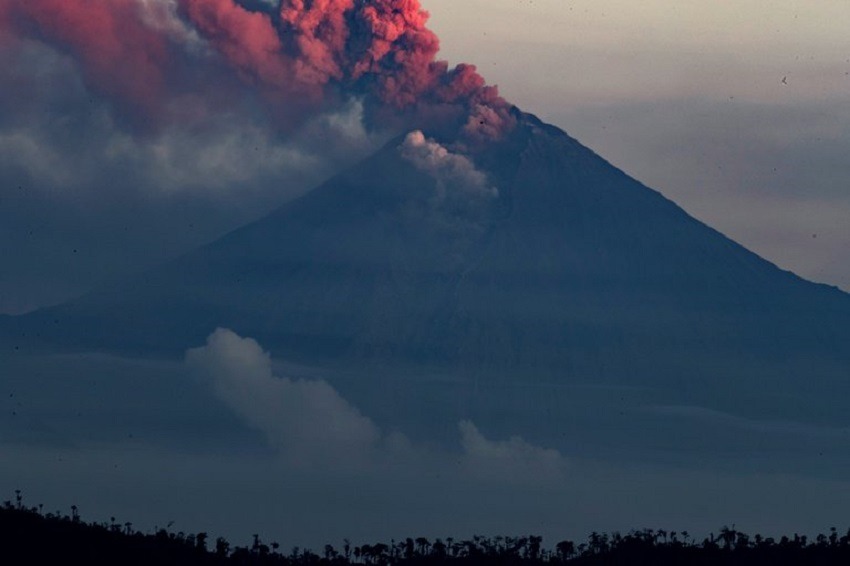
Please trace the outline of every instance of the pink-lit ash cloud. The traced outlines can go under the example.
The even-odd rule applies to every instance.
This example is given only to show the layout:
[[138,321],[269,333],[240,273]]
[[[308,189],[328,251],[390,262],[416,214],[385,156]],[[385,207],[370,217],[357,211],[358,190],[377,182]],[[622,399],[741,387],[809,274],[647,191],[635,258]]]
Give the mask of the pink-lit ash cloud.
[[487,84],[471,64],[452,68],[437,58],[439,39],[427,26],[428,15],[417,0],[283,0],[274,8],[269,3],[223,0],[0,0],[0,29],[7,45],[12,39],[44,42],[71,56],[78,64],[89,88],[105,97],[133,122],[154,129],[167,122],[180,121],[187,106],[209,108],[227,103],[221,74],[253,95],[282,130],[295,126],[306,117],[339,106],[352,96],[361,97],[371,113],[373,122],[396,121],[406,127],[430,125],[473,140],[498,138],[514,125],[509,104],[499,96],[497,88]]

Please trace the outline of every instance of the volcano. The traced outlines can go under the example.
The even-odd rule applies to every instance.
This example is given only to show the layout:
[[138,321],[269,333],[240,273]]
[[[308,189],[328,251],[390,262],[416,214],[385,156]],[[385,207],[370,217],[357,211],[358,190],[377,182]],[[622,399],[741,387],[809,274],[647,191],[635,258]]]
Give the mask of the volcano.
[[331,367],[407,367],[541,379],[578,378],[595,382],[674,383],[704,380],[715,384],[805,379],[825,387],[845,387],[850,357],[850,296],[835,288],[809,282],[766,261],[692,217],[666,198],[623,173],[561,130],[515,109],[517,126],[506,138],[471,150],[469,164],[488,189],[475,191],[420,165],[404,153],[404,139],[393,140],[377,154],[263,218],[155,270],[55,307],[8,319],[2,324],[12,341],[31,341],[65,348],[175,354],[200,343],[218,326],[255,338],[278,357]]

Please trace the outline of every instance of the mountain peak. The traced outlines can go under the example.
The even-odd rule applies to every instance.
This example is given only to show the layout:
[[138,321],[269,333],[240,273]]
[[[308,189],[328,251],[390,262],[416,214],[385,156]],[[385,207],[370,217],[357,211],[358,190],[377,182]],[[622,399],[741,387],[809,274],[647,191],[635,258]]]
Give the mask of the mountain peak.
[[16,326],[51,341],[78,347],[178,353],[200,342],[221,325],[258,339],[279,356],[325,364],[374,363],[458,368],[478,372],[560,375],[617,381],[641,375],[674,380],[686,374],[734,377],[753,364],[778,375],[787,368],[815,357],[831,368],[848,362],[844,345],[850,337],[850,297],[782,271],[693,218],[663,196],[632,179],[559,129],[517,110],[517,126],[505,139],[472,149],[441,142],[417,131],[392,141],[378,153],[262,219],[141,277],[57,307],[14,320]]

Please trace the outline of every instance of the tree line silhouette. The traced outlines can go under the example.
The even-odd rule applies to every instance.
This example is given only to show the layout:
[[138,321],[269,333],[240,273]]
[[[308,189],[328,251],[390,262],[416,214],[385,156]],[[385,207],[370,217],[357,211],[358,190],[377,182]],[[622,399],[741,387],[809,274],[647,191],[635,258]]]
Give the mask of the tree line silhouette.
[[468,540],[412,538],[386,543],[353,545],[346,539],[339,548],[327,544],[319,553],[297,547],[283,552],[277,543],[265,543],[256,534],[249,546],[233,546],[221,536],[213,540],[205,533],[189,534],[156,527],[152,533],[139,532],[128,522],[122,524],[113,518],[107,524],[82,521],[76,506],[72,506],[70,514],[44,512],[42,506],[26,507],[20,492],[16,491],[14,501],[6,501],[0,508],[0,564],[52,564],[69,563],[93,566],[120,564],[130,566],[155,564],[168,566],[225,565],[344,566],[419,566],[433,564],[459,566],[493,565],[498,566],[618,565],[771,566],[800,565],[813,566],[850,565],[850,529],[843,536],[835,529],[812,538],[797,534],[776,539],[759,535],[750,536],[732,527],[725,527],[701,540],[694,539],[686,532],[647,529],[621,534],[591,533],[585,542],[561,541],[547,549],[540,536],[494,537],[475,536]]

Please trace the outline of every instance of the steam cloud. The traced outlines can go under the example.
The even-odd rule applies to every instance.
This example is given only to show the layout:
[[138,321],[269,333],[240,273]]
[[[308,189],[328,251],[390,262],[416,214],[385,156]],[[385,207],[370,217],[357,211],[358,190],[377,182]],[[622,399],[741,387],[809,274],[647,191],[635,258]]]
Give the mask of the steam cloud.
[[373,122],[399,121],[409,127],[426,122],[473,140],[497,138],[514,124],[508,104],[499,96],[496,87],[488,86],[472,65],[461,64],[454,68],[436,58],[440,40],[426,26],[428,15],[417,0],[281,0],[277,2],[235,0],[0,0],[0,36],[43,42],[71,55],[80,67],[88,87],[109,99],[117,110],[143,131],[175,122],[196,120],[231,104],[236,90],[248,91],[282,129],[297,126],[305,117],[329,111],[353,96],[363,97]]
[[443,471],[453,470],[478,480],[514,483],[562,480],[567,461],[558,451],[534,446],[516,435],[502,442],[486,438],[471,421],[461,421],[459,425],[461,456],[459,460],[447,453],[435,452],[414,444],[400,432],[385,433],[324,380],[295,380],[274,376],[270,357],[254,339],[241,337],[232,331],[220,328],[209,336],[206,345],[187,351],[186,361],[204,381],[210,384],[218,397],[245,421],[266,435],[269,443],[287,464],[314,470],[334,469],[354,465],[355,470],[384,465],[398,472],[399,466],[419,469],[427,465]]
[[187,352],[187,362],[203,373],[212,383],[216,394],[251,424],[266,434],[271,444],[294,464],[306,464],[329,458],[338,458],[342,455],[349,460],[368,454],[380,439],[380,432],[374,424],[346,402],[330,385],[323,381],[279,379],[272,374],[270,357],[253,339],[241,337],[229,330],[217,329],[208,339],[205,347]]
[[460,421],[459,428],[464,456],[463,464],[475,475],[486,479],[519,480],[533,476],[537,481],[546,480],[558,481],[563,478],[568,466],[566,460],[557,450],[544,448],[533,445],[518,436],[513,436],[504,441],[495,441],[487,439],[471,421]]
[[411,162],[420,170],[426,172],[436,179],[442,191],[448,186],[477,195],[488,196],[498,196],[498,191],[490,185],[486,175],[477,169],[472,161],[467,156],[452,152],[444,146],[433,140],[427,139],[422,131],[417,130],[408,134],[400,148],[402,156]]

